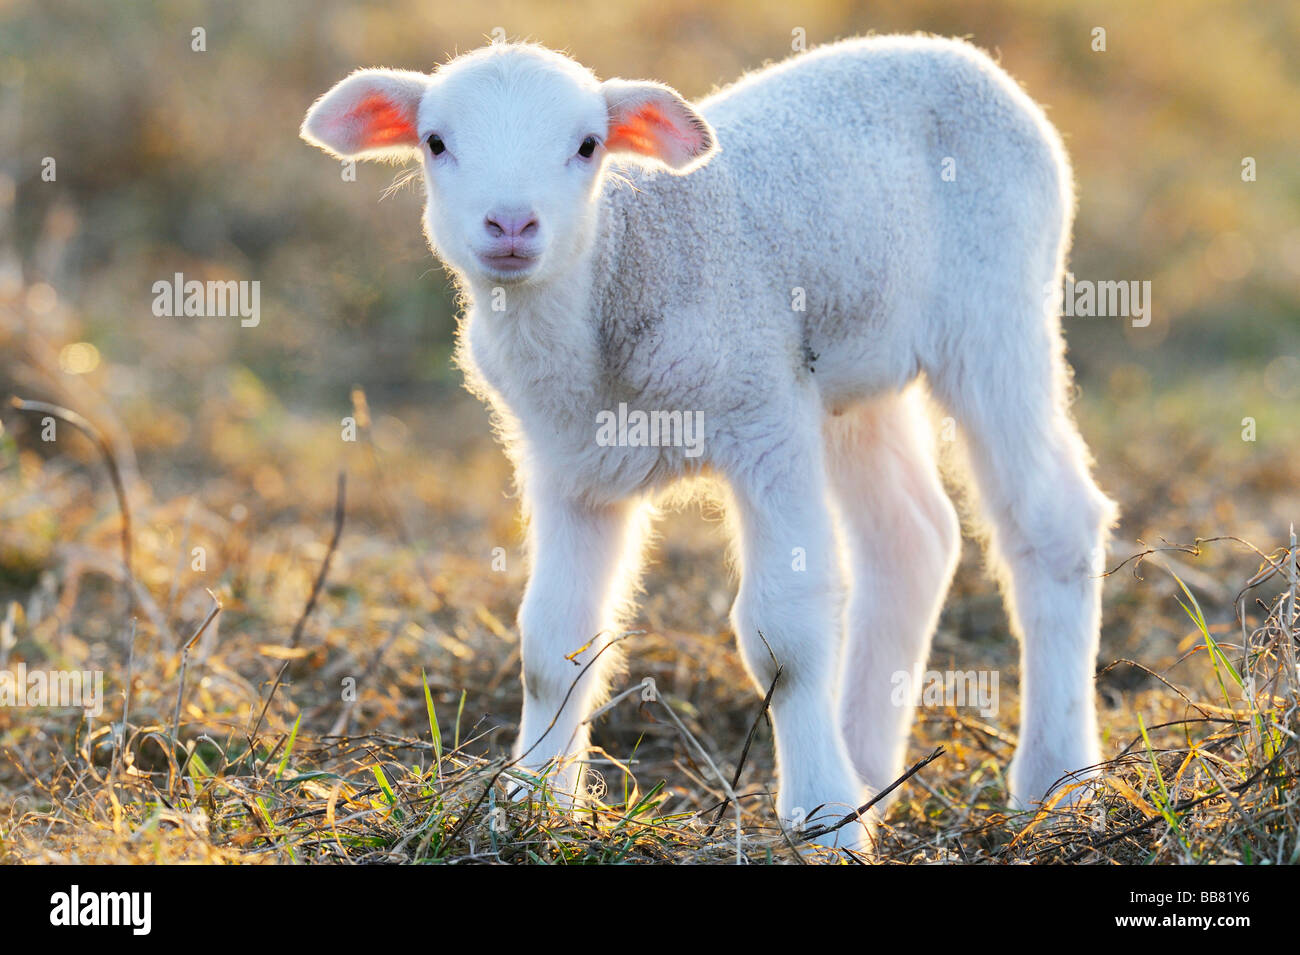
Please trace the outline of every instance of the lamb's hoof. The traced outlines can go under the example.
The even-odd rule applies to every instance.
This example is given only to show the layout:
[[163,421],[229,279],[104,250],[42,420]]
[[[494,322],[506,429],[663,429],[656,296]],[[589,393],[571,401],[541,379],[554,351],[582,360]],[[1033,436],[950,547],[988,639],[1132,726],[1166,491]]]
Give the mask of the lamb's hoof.
[[851,806],[826,807],[813,818],[805,820],[798,817],[785,821],[786,829],[800,853],[811,861],[849,861],[843,851],[871,855],[874,845],[874,832],[879,818],[873,811],[847,821]]
[[1066,774],[1056,770],[1046,771],[1040,767],[1037,772],[1031,771],[1028,765],[1014,761],[1008,772],[1008,806],[1015,811],[1038,811],[1044,809],[1067,809],[1085,804],[1095,795],[1096,787],[1092,782],[1100,775],[1100,755],[1080,764],[1086,768]]
[[503,784],[507,801],[524,802],[534,799],[565,809],[572,809],[585,803],[584,794],[575,789],[575,771],[569,766],[557,770],[553,765],[534,769],[514,767],[503,774],[499,781]]
[[522,802],[528,800],[541,787],[537,784],[527,782],[516,777],[503,776],[502,781],[504,785],[505,799],[511,802]]

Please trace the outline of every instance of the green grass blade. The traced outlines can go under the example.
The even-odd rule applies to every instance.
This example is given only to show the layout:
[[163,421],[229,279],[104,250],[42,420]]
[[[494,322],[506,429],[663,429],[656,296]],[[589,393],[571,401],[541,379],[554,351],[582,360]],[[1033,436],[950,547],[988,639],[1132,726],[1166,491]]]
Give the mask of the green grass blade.
[[283,776],[289,761],[301,723],[302,714],[300,713],[295,723],[285,748],[284,753],[277,769],[275,778],[278,780]]
[[440,773],[440,766],[442,755],[442,738],[425,671],[422,669],[422,680],[431,735],[434,748],[436,763],[436,768]]
[[385,774],[379,765],[375,765],[372,769],[374,775],[377,783],[391,806],[395,807],[397,803],[395,794]]
[[1147,750],[1148,757],[1154,772],[1160,794],[1158,809],[1175,833],[1181,840],[1181,836],[1178,819],[1170,809],[1170,798],[1151,742],[1141,714],[1137,714],[1140,731]]
[[467,694],[466,690],[462,689],[457,710],[454,732],[454,744],[453,749],[458,751],[460,744],[460,735],[461,723]]

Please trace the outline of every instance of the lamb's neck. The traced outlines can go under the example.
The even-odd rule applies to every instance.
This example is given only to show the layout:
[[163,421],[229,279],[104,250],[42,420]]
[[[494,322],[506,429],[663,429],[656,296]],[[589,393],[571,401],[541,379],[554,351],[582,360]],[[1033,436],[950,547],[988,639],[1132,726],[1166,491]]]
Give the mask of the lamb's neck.
[[601,363],[599,355],[598,324],[592,317],[590,272],[575,269],[565,276],[543,284],[472,289],[468,331],[471,356],[479,371],[515,417],[525,421],[535,415],[550,419],[587,415],[598,393]]

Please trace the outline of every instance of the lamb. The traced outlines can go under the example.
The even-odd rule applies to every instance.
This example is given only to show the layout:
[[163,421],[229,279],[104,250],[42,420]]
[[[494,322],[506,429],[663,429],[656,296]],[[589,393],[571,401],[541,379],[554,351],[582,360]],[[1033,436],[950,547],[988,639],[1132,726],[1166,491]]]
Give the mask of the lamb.
[[[1058,134],[1018,84],[969,43],[922,36],[882,36],[831,43],[748,75],[694,105],[660,83],[597,78],[570,58],[534,44],[498,43],[458,57],[429,74],[375,68],[352,73],[310,107],[301,135],[338,158],[421,160],[427,195],[424,228],[430,247],[455,276],[466,302],[456,352],[470,389],[487,403],[516,473],[527,521],[531,576],[519,611],[524,698],[516,752],[524,766],[579,792],[589,715],[604,693],[613,654],[602,653],[626,620],[657,498],[678,480],[707,474],[725,486],[741,583],[730,618],[749,677],[764,692],[781,668],[772,701],[782,823],[794,827],[846,815],[900,775],[917,699],[893,700],[890,680],[903,673],[916,688],[960,547],[960,524],[939,475],[929,400],[953,418],[1021,652],[1021,738],[1008,775],[1012,805],[1030,807],[1067,779],[1085,778],[1100,762],[1093,687],[1105,538],[1116,511],[1093,481],[1088,453],[1068,410],[1070,382],[1056,308],[1075,206],[1070,168]],[[600,421],[620,410],[694,415],[702,433],[692,452],[682,441],[597,440]],[[869,840],[874,811],[826,840],[857,847]]]

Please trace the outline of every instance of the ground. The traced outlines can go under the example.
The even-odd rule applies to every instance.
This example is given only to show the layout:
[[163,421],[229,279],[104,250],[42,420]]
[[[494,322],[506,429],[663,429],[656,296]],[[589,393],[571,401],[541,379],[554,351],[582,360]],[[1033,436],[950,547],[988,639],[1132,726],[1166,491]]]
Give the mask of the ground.
[[[184,468],[166,448],[149,448],[150,421],[114,421],[122,436],[137,434],[138,475],[129,475],[136,605],[128,606],[118,507],[102,458],[69,427],[52,446],[38,441],[36,415],[7,411],[0,482],[5,530],[0,577],[11,599],[0,659],[45,668],[103,670],[106,711],[90,720],[77,711],[0,708],[0,856],[6,861],[456,862],[847,861],[800,844],[775,824],[770,731],[725,623],[734,585],[725,572],[721,521],[710,506],[690,506],[666,518],[615,694],[631,690],[595,722],[596,765],[605,786],[594,806],[568,814],[545,793],[525,805],[504,800],[504,772],[519,702],[519,650],[513,619],[526,574],[508,468],[469,398],[451,398],[436,413],[371,409],[355,391],[356,442],[343,440],[336,422],[261,415],[270,398],[245,381],[202,440],[203,457]],[[998,671],[998,712],[953,705],[922,706],[908,761],[943,752],[906,781],[878,836],[874,859],[884,862],[1295,861],[1296,683],[1263,684],[1281,665],[1286,604],[1285,515],[1295,444],[1243,442],[1228,415],[1216,441],[1201,389],[1148,402],[1146,420],[1106,418],[1116,394],[1083,395],[1077,410],[1098,457],[1098,477],[1125,510],[1110,552],[1098,694],[1108,767],[1083,809],[1011,814],[1004,809],[1004,772],[1016,738],[1016,648],[976,545],[969,544],[930,656],[932,669]],[[1234,597],[1269,560],[1280,570],[1245,594],[1247,625],[1234,621]],[[740,812],[719,809],[741,757]],[[347,472],[340,534],[330,551],[339,512],[337,469]],[[171,484],[191,472],[187,490],[155,491],[151,472]],[[187,653],[182,649],[212,612],[214,596],[222,607]],[[1151,451],[1155,446],[1186,448],[1177,462]],[[646,702],[637,686],[653,677],[658,699]],[[125,746],[118,744],[130,672]],[[311,591],[328,557],[319,596]]]

